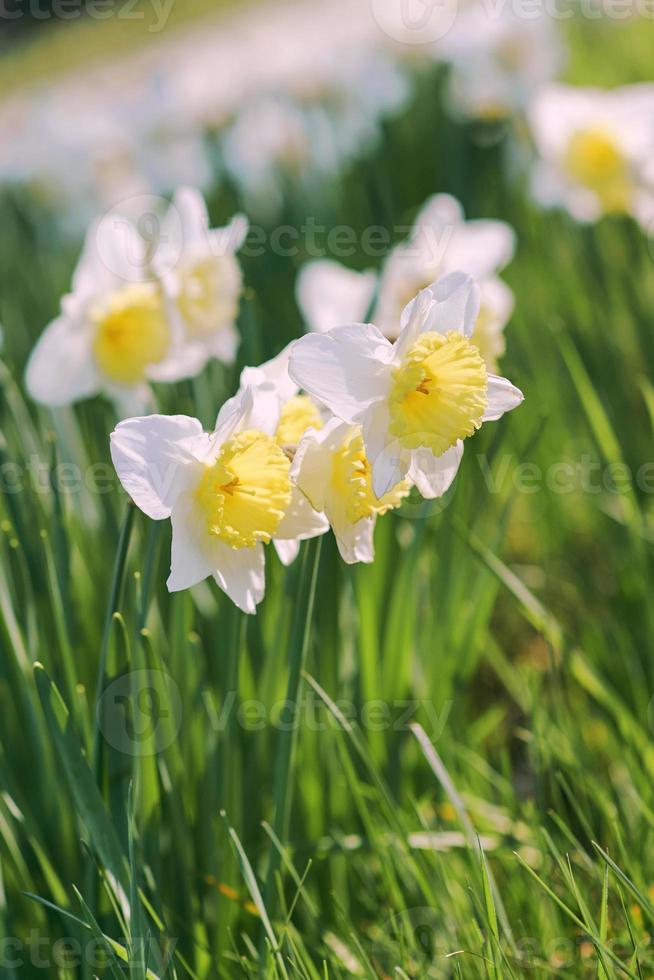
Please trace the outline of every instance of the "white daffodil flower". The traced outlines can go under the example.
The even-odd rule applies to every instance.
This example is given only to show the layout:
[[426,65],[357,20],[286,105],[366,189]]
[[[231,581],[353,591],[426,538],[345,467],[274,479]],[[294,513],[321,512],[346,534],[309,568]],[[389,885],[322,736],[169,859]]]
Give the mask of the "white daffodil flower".
[[367,313],[373,298],[377,279],[373,271],[359,272],[351,270],[333,260],[321,259],[306,263],[299,272],[296,283],[296,299],[308,329],[312,331],[323,332],[340,325],[363,320]]
[[248,220],[242,215],[236,215],[227,226],[211,230],[206,206],[200,191],[185,186],[177,191],[169,210],[162,223],[160,241],[153,260],[153,266],[160,275],[169,301],[171,316],[185,333],[188,342],[205,350],[208,355],[229,364],[234,361],[239,342],[236,324],[243,283],[241,267],[235,253],[242,247],[248,231]]
[[[418,214],[408,240],[392,250],[383,266],[378,301],[372,318],[384,335],[393,341],[397,338],[404,307],[418,292],[446,274],[458,270],[466,272],[479,282],[482,288],[482,303],[473,341],[484,353],[491,352],[486,366],[492,371],[496,369],[496,357],[504,351],[498,349],[497,331],[503,329],[509,317],[513,304],[511,291],[503,283],[498,287],[497,273],[512,259],[515,248],[515,235],[511,227],[503,221],[482,219],[466,221],[461,204],[450,195],[440,194],[429,198]],[[493,280],[494,285],[485,286],[487,280]],[[494,338],[488,337],[489,329]]]
[[361,427],[343,422],[333,417],[319,430],[310,427],[303,435],[296,451],[291,470],[291,478],[315,509],[325,514],[333,530],[341,557],[348,564],[359,562],[371,563],[374,559],[373,535],[377,517],[399,506],[410,491],[410,482],[406,480],[399,483],[379,499],[372,490],[371,469],[366,456]]
[[[274,398],[277,404],[277,421],[273,436],[291,459],[307,429],[319,430],[324,426],[326,412],[308,395],[299,393],[299,389],[288,373],[288,367],[291,345],[287,345],[276,357],[259,366],[244,368],[240,381],[241,390],[250,387],[255,394],[262,393]],[[305,495],[293,483],[292,510],[319,534],[329,530],[329,521],[307,502]],[[299,551],[299,540],[280,540],[276,538],[274,544],[280,560],[287,566],[295,560]]]
[[212,575],[219,586],[243,612],[253,614],[265,591],[264,544],[273,540],[281,543],[313,537],[326,531],[326,521],[319,519],[299,492],[295,493],[290,475],[291,461],[274,436],[280,413],[275,395],[247,388],[223,405],[213,433],[205,433],[199,420],[183,416],[151,416],[129,419],[119,424],[111,436],[111,456],[122,485],[137,506],[155,521],[170,518],[172,525],[171,571],[167,583],[170,592],[188,589]]
[[564,206],[577,221],[592,222],[607,213],[630,213],[645,226],[654,218],[654,175],[651,164],[654,153],[654,84],[640,84],[609,90],[556,85],[547,86],[537,93],[530,106],[528,115],[539,159],[533,172],[532,189],[536,200],[544,206]]
[[345,422],[361,425],[366,455],[372,467],[372,488],[379,499],[408,477],[424,497],[439,497],[450,484],[461,460],[464,439],[473,434],[485,421],[494,420],[521,403],[523,394],[504,378],[489,374],[479,351],[471,340],[479,309],[479,290],[471,277],[463,273],[453,273],[418,294],[403,311],[398,340],[392,345],[373,324],[356,324],[334,329],[325,334],[308,334],[294,343],[288,371],[295,381]]
[[[314,521],[323,520],[325,530],[332,526],[341,556],[348,563],[374,561],[373,534],[377,516],[400,505],[402,500],[410,492],[410,482],[406,480],[379,501],[372,491],[370,467],[366,457],[360,427],[349,425],[332,416],[307,394],[302,394],[288,372],[289,356],[294,344],[290,344],[275,358],[259,367],[243,369],[240,385],[250,385],[256,390],[274,392],[279,400],[280,416],[275,435],[278,442],[293,458],[291,476],[295,493],[304,498],[304,506],[312,510]],[[289,564],[296,557],[299,546],[298,542],[274,542],[282,562]],[[296,508],[302,506],[301,501],[296,501]]]
[[87,234],[83,251],[73,276],[72,292],[62,298],[60,315],[47,326],[31,354],[26,371],[26,387],[32,398],[48,406],[66,405],[102,392],[113,399],[121,416],[148,409],[150,405],[149,381],[170,382],[194,375],[203,367],[206,358],[203,352],[185,342],[185,338],[169,318],[160,284],[148,277],[148,263],[145,243],[128,219],[112,220],[106,217],[93,224]]
[[459,10],[452,27],[435,46],[434,51],[438,58],[451,64],[447,95],[453,113],[477,120],[492,122],[500,121],[524,107],[533,93],[556,77],[564,61],[564,50],[558,27],[548,15],[523,17],[507,4],[500,12],[491,10],[484,4],[478,3]]
[[295,185],[313,171],[316,144],[320,144],[320,156],[329,159],[329,148],[325,146],[324,133],[313,131],[308,118],[292,100],[280,95],[266,94],[251,98],[241,106],[232,124],[223,135],[223,155],[227,169],[244,194],[248,210],[272,219],[282,203],[284,183],[290,178]]

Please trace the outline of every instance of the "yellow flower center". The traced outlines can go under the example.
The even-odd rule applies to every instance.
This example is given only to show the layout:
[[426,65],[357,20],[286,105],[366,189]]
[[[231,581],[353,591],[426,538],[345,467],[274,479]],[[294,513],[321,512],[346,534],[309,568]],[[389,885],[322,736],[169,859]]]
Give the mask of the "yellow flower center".
[[147,366],[161,362],[167,354],[170,342],[170,329],[159,289],[154,284],[133,284],[120,289],[106,302],[91,312],[91,319],[96,328],[93,350],[98,367],[108,378],[120,384],[136,384],[144,379]]
[[197,498],[206,518],[208,532],[235,548],[249,548],[261,541],[268,543],[278,527],[291,500],[290,460],[273,438],[257,430],[245,430],[225,442],[216,461],[207,466],[197,490]]
[[575,132],[568,145],[564,159],[564,166],[571,177],[595,193],[606,211],[623,211],[628,208],[632,190],[628,163],[611,133],[600,129],[587,129]]
[[381,498],[377,498],[372,488],[370,465],[365,454],[363,435],[357,434],[348,440],[333,454],[331,480],[332,489],[337,498],[345,501],[346,515],[349,521],[353,524],[364,518],[383,514],[390,510],[398,507],[411,490],[408,481],[402,481]]
[[445,335],[434,332],[427,332],[422,334],[401,365],[395,371],[390,404],[391,419],[390,430],[406,448],[428,447],[438,456],[480,427],[487,401],[487,372],[479,350],[461,334],[452,331]]
[[188,332],[199,337],[233,324],[237,316],[239,299],[242,287],[242,274],[237,260],[231,255],[211,256],[189,264],[182,268],[180,276],[180,291],[177,301],[178,308],[185,322]]
[[296,446],[304,433],[310,426],[319,431],[323,426],[323,421],[318,409],[309,396],[299,395],[290,399],[282,408],[276,434],[276,440],[280,446]]

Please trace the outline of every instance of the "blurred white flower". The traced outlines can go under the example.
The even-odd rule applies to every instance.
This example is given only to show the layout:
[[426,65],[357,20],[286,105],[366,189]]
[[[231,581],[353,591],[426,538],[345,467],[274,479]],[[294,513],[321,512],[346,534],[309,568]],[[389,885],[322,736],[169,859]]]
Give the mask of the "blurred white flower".
[[343,422],[333,416],[321,429],[311,428],[304,433],[296,452],[291,469],[291,477],[315,509],[325,514],[333,530],[341,557],[347,564],[374,561],[373,535],[377,517],[399,506],[411,490],[408,479],[401,482],[379,499],[372,490],[370,465],[367,459],[361,427]]
[[265,565],[264,544],[273,540],[285,543],[325,533],[326,522],[317,520],[308,504],[296,509],[290,473],[291,461],[274,437],[279,415],[275,395],[246,388],[222,407],[213,433],[206,434],[197,418],[155,415],[129,419],[118,425],[111,437],[111,456],[122,485],[137,506],[154,520],[172,519],[171,571],[166,585],[171,592],[187,589],[212,575],[219,586],[243,612],[254,613],[265,592]]
[[380,51],[368,51],[341,45],[335,48],[324,47],[318,58],[295,73],[289,72],[278,91],[265,90],[254,94],[241,105],[223,137],[223,153],[227,170],[243,191],[249,208],[270,219],[283,203],[284,190],[291,183],[296,196],[302,190],[314,192],[317,183],[334,174],[348,161],[375,145],[381,134],[380,120],[401,110],[411,93],[405,74],[392,58]]
[[[482,305],[473,340],[488,355],[487,368],[495,370],[497,357],[503,352],[503,338],[497,338],[509,318],[513,306],[511,290],[504,284],[498,285],[497,274],[513,257],[515,246],[515,234],[509,225],[502,221],[481,219],[466,221],[460,203],[450,195],[440,194],[429,198],[418,214],[409,238],[391,251],[383,266],[378,299],[373,319],[384,335],[393,341],[398,336],[403,308],[416,293],[449,272],[459,270],[469,273],[482,286]],[[490,332],[496,337],[492,343],[486,335]],[[494,285],[485,285],[491,279]]]
[[496,11],[479,1],[469,7],[460,9],[452,27],[434,49],[436,56],[450,63],[450,76],[448,84],[448,99],[454,112],[478,120],[497,121],[524,107],[534,91],[557,76],[562,65],[564,51],[560,34],[553,19],[545,13],[535,16],[522,16],[508,4]]
[[338,166],[375,147],[381,135],[381,121],[402,111],[409,99],[411,90],[406,74],[395,59],[382,50],[343,49],[339,46],[328,51],[325,64],[318,67],[314,83],[321,82],[322,91],[316,103],[323,105],[329,117]]
[[356,272],[332,260],[322,259],[308,262],[301,268],[296,281],[296,299],[308,329],[312,331],[324,332],[334,327],[361,320],[365,317],[373,298],[377,277],[373,271]]
[[292,346],[289,369],[292,378],[345,422],[361,425],[366,456],[372,468],[372,488],[379,499],[408,477],[426,498],[440,497],[453,481],[463,452],[463,440],[474,433],[485,421],[494,420],[521,403],[523,394],[505,379],[488,373],[478,348],[470,342],[479,311],[479,290],[468,274],[453,273],[418,294],[404,310],[399,338],[393,345],[372,324],[357,324],[299,338]]
[[310,167],[318,133],[314,132],[312,139],[307,127],[307,120],[299,108],[287,97],[267,95],[249,101],[241,107],[234,121],[224,134],[223,143],[224,160],[230,174],[243,191],[250,208],[268,214],[274,214],[281,202],[280,179],[304,174]]
[[160,275],[169,301],[171,316],[185,333],[188,343],[205,350],[207,354],[228,363],[234,362],[240,338],[236,326],[242,286],[242,272],[236,254],[246,238],[248,227],[247,219],[242,215],[236,215],[226,227],[210,229],[206,205],[200,192],[189,187],[177,190],[168,213],[162,222],[160,239],[153,260],[153,267]]
[[60,315],[47,326],[31,354],[26,371],[26,389],[35,400],[50,406],[64,405],[103,392],[113,399],[121,416],[150,408],[149,381],[170,382],[197,374],[207,358],[201,348],[187,344],[183,335],[169,319],[160,283],[148,277],[149,263],[145,244],[132,224],[127,219],[114,216],[97,221],[90,228],[73,278],[72,292],[62,298]]
[[494,275],[479,281],[480,293],[480,309],[472,334],[471,341],[479,350],[489,372],[497,373],[499,359],[504,355],[506,347],[504,329],[512,315],[514,307],[514,297],[512,291],[503,280]]
[[646,225],[654,218],[654,174],[651,169],[654,156],[654,84],[640,84],[609,90],[556,85],[549,86],[538,92],[529,108],[529,119],[538,155],[532,182],[534,197],[545,206],[562,205],[578,221],[591,222],[608,213],[628,213]]

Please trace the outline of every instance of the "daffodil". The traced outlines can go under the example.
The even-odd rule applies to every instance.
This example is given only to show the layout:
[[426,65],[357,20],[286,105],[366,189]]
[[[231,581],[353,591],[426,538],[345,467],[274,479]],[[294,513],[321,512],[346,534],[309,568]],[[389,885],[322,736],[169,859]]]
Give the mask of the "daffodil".
[[284,554],[284,544],[323,534],[328,526],[293,487],[290,473],[291,460],[274,436],[279,419],[277,398],[265,391],[245,388],[223,406],[212,433],[205,433],[199,420],[185,416],[154,415],[122,421],[111,434],[111,456],[121,483],[136,505],[153,520],[171,519],[172,529],[171,573],[166,584],[171,592],[190,588],[210,576],[243,612],[254,613],[265,592],[264,545],[274,540]]
[[546,87],[536,94],[529,108],[529,118],[538,156],[533,175],[532,187],[535,198],[545,206],[563,206],[578,221],[591,222],[608,213],[629,213],[646,226],[654,217],[654,176],[651,163],[654,153],[654,84],[640,84],[609,90],[556,85]]
[[[318,430],[323,427],[326,413],[309,395],[299,393],[299,389],[288,373],[288,367],[291,345],[287,345],[276,357],[256,367],[245,367],[241,375],[240,390],[251,389],[255,398],[263,396],[274,401],[276,423],[273,434],[276,442],[292,460],[307,429]],[[293,481],[293,492],[291,509],[310,527],[317,533],[329,530],[328,519],[312,507]],[[275,539],[274,544],[281,561],[288,566],[298,555],[300,538],[283,540]]]
[[[487,281],[498,283],[497,274],[513,257],[516,236],[510,226],[503,221],[482,219],[466,221],[460,203],[450,195],[440,194],[429,198],[418,214],[409,238],[390,253],[383,267],[378,300],[373,316],[374,321],[385,336],[392,340],[397,339],[403,308],[416,293],[447,273],[457,270],[467,272],[482,285],[482,302],[479,323],[479,348],[485,351],[489,344],[485,335],[490,324],[494,337],[505,325],[513,305],[509,288],[505,285],[484,287]],[[491,345],[494,352],[487,363],[489,370],[495,370],[497,355],[502,352],[496,339]]]
[[[292,459],[291,477],[296,495],[295,508],[308,507],[313,514],[313,520],[323,520],[325,530],[332,526],[342,558],[348,563],[374,561],[373,534],[377,516],[397,507],[410,490],[410,480],[403,481],[380,501],[372,491],[370,466],[366,457],[361,428],[345,423],[331,415],[308,394],[302,393],[288,372],[289,358],[293,345],[289,344],[277,357],[258,367],[243,369],[241,385],[277,397],[280,411],[275,437]],[[280,557],[287,565],[295,558],[299,546],[297,542],[275,542]]]
[[160,274],[170,305],[171,316],[184,332],[188,343],[227,363],[234,362],[239,339],[236,323],[243,283],[241,269],[236,254],[247,236],[248,224],[244,215],[236,215],[227,226],[210,230],[207,209],[201,194],[192,188],[185,187],[177,190],[170,208],[162,223],[160,243],[153,260],[153,266]]
[[72,292],[62,298],[60,315],[47,326],[31,354],[26,371],[26,384],[29,394],[37,401],[50,406],[66,405],[102,392],[112,398],[122,416],[147,409],[150,404],[149,381],[170,382],[196,374],[203,367],[206,358],[202,350],[190,345],[168,316],[165,299],[159,282],[150,277],[146,246],[131,223],[125,219],[115,221],[104,219],[93,224],[87,234],[84,248],[73,277]]
[[310,427],[304,434],[296,451],[291,470],[292,478],[314,509],[325,514],[333,530],[341,557],[346,563],[370,562],[374,560],[373,534],[377,517],[399,506],[410,490],[410,480],[403,480],[380,498],[372,491],[371,468],[366,455],[361,427],[343,422],[333,417],[319,430]]
[[452,27],[434,47],[434,54],[451,65],[446,98],[454,114],[490,123],[496,123],[524,107],[533,93],[556,77],[564,59],[564,50],[558,25],[548,15],[522,16],[508,4],[496,12],[480,2],[460,8]]
[[373,271],[359,272],[349,269],[333,260],[322,259],[308,262],[300,270],[296,284],[296,300],[309,330],[323,332],[337,326],[362,320],[368,311],[374,294],[377,277]]
[[522,393],[504,378],[489,373],[478,348],[471,341],[479,309],[479,290],[469,275],[454,272],[418,294],[403,311],[398,340],[392,345],[373,324],[355,324],[335,329],[323,334],[308,334],[294,343],[290,355],[289,372],[294,381],[326,406],[342,421],[361,426],[366,457],[372,469],[372,490],[380,499],[408,477],[425,497],[439,497],[450,484],[462,456],[463,442],[486,421],[495,420],[522,402]]

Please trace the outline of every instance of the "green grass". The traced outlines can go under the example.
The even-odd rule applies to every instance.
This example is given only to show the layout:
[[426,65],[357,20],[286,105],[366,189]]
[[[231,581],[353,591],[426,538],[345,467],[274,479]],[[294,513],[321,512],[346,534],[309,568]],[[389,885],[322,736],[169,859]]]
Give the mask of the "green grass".
[[[563,215],[537,213],[507,166],[504,144],[480,147],[437,110],[438,80],[426,73],[407,116],[388,126],[380,151],[349,170],[313,207],[326,226],[407,223],[427,194],[439,189],[460,195],[469,214],[505,217],[518,230],[519,250],[506,275],[518,299],[503,369],[527,394],[524,407],[471,440],[453,491],[441,507],[410,506],[378,523],[376,564],[346,569],[328,538],[287,572],[269,554],[267,595],[258,616],[246,621],[214,587],[171,596],[165,590],[170,530],[132,511],[112,480],[107,493],[71,495],[48,487],[47,468],[66,460],[107,461],[112,409],[99,400],[53,416],[27,403],[20,383],[25,357],[68,282],[75,255],[61,248],[55,225],[34,201],[6,193],[0,249],[0,317],[6,331],[0,409],[0,464],[41,461],[46,477],[2,498],[0,517],[0,949],[2,977],[167,977],[376,978],[648,977],[654,973],[654,746],[653,497],[634,475],[653,459],[654,261],[643,232],[625,219],[580,229]],[[297,260],[270,255],[247,261],[241,361],[272,354],[301,329],[291,292]],[[213,366],[207,377],[158,392],[163,410],[212,416],[238,375]],[[104,950],[105,966],[66,967],[64,937]],[[608,36],[595,27],[578,36],[575,57],[581,76]],[[305,700],[296,732],[279,722],[282,703],[299,685]],[[212,212],[221,219],[239,203],[233,190],[216,188]],[[561,462],[578,468],[572,493],[557,490]],[[290,196],[281,221],[301,224],[303,206]],[[636,75],[629,45],[614,45],[614,60]],[[317,575],[310,634],[303,636],[313,566]],[[520,492],[515,482],[540,473],[537,492]],[[623,492],[602,483],[611,464]],[[624,481],[617,464],[627,464],[635,479]]]

